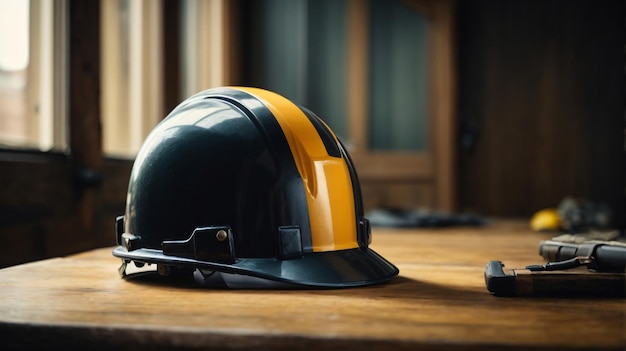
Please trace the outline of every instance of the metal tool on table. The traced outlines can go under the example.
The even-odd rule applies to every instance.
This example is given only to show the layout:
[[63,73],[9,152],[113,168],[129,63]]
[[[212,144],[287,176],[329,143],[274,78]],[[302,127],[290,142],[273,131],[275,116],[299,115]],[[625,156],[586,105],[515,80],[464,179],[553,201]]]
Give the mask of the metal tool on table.
[[490,261],[486,267],[484,274],[487,290],[497,296],[579,296],[596,297],[607,296],[622,297],[626,296],[626,243],[615,241],[590,241],[579,243],[574,243],[546,240],[539,243],[539,254],[547,260],[547,264],[529,265],[520,269],[509,269],[500,261]]

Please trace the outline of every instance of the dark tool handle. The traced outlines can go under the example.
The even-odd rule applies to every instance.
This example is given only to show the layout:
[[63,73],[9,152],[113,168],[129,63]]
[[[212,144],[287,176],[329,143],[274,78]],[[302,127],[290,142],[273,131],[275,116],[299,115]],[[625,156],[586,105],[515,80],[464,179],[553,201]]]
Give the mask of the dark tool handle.
[[497,296],[516,296],[516,277],[514,273],[506,274],[503,269],[504,265],[501,261],[490,261],[485,268],[484,276],[487,290]]
[[497,296],[543,296],[566,297],[626,297],[626,274],[622,273],[598,272],[592,272],[584,268],[562,271],[545,271],[535,272],[525,269],[505,270],[502,261],[492,261],[487,264],[484,275],[487,290]]

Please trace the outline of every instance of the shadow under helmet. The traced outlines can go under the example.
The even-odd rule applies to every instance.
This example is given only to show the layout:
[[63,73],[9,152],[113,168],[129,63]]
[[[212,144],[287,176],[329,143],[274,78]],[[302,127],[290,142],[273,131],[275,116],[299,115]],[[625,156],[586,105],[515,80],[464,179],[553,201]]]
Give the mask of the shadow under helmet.
[[323,121],[310,111],[277,94],[257,88],[225,87],[203,91],[182,102],[149,134],[135,160],[129,182],[125,215],[116,218],[117,245],[112,254],[124,260],[120,272],[124,275],[131,260],[138,266],[156,264],[159,272],[166,275],[172,270],[192,272],[200,283],[219,281],[230,287],[345,287],[375,284],[390,280],[399,273],[396,267],[368,247],[371,241],[369,221],[364,218],[360,188],[355,169],[345,148]]

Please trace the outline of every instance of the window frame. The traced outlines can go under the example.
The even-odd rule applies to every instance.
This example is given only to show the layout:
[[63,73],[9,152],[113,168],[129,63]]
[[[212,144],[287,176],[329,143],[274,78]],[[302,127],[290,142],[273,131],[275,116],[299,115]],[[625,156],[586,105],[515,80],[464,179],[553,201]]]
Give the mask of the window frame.
[[[63,62],[69,63],[61,77],[63,81],[49,84],[66,84],[67,90],[62,93],[68,120],[58,128],[67,128],[67,147],[62,150],[42,151],[32,148],[0,148],[0,177],[4,186],[0,188],[0,240],[4,243],[0,250],[0,268],[39,259],[70,254],[98,247],[114,245],[115,237],[112,224],[116,216],[123,213],[127,187],[132,161],[107,158],[103,158],[100,129],[100,1],[54,0],[53,7],[65,14],[57,25],[66,29],[66,47],[61,51],[68,53]],[[53,113],[64,113],[54,108]]]
[[455,88],[456,75],[453,49],[454,35],[453,19],[454,7],[452,0],[404,0],[408,5],[425,16],[429,22],[427,35],[429,71],[428,83],[429,121],[429,139],[426,151],[417,152],[375,151],[369,149],[368,142],[368,13],[367,1],[357,0],[348,0],[348,30],[350,39],[348,49],[348,113],[349,138],[355,149],[350,151],[363,183],[410,182],[428,185],[421,190],[423,199],[422,205],[446,211],[452,211],[456,208],[455,192],[454,163],[455,155],[454,150],[455,130],[454,113],[456,97]]

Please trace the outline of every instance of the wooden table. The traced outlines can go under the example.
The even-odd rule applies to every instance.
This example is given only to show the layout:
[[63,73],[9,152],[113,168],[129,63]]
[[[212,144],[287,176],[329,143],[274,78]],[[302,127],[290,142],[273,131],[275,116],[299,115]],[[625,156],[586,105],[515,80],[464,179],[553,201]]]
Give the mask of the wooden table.
[[388,284],[370,287],[334,290],[273,291],[235,290],[211,290],[190,284],[165,285],[162,280],[150,278],[123,280],[118,275],[119,260],[111,256],[111,248],[104,248],[63,258],[56,258],[7,268],[0,270],[0,349],[46,347],[60,349],[206,349],[237,350],[248,349],[271,350],[327,349],[336,350],[450,350],[465,349],[488,350],[602,350],[626,350],[626,299],[520,298],[494,297],[486,291],[483,275],[486,262],[498,258],[511,267],[543,262],[537,253],[537,242],[551,235],[530,232],[525,222],[497,222],[485,227],[405,230],[375,229],[372,248],[400,267],[400,276]]

